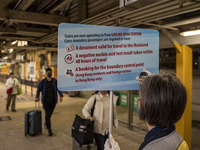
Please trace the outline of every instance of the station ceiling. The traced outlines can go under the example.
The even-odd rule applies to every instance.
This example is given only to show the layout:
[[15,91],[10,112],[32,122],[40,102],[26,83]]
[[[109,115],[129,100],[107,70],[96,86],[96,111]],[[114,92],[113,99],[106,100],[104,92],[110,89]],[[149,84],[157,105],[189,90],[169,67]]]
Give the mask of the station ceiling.
[[[0,59],[4,56],[10,56],[9,49],[13,49],[13,53],[24,53],[30,50],[39,50],[44,49],[50,51],[57,51],[57,43],[58,25],[61,23],[67,23],[90,24],[94,25],[117,26],[123,27],[144,28],[161,30],[162,29],[166,29],[173,34],[174,33],[179,33],[186,30],[200,29],[200,0],[129,0],[129,4],[122,6],[123,2],[128,2],[128,0],[0,0]],[[28,41],[28,46],[18,46],[14,44],[16,40],[19,41]]]

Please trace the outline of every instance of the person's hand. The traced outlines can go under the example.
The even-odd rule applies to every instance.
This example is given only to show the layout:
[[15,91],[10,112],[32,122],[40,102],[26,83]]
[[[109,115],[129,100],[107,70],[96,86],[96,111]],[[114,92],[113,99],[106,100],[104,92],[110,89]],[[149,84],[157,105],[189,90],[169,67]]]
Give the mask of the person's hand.
[[38,102],[39,100],[39,98],[35,98],[35,102]]
[[61,103],[63,100],[61,96],[59,100],[60,100]]
[[12,88],[18,87],[18,85],[13,85]]
[[94,121],[93,117],[92,116],[88,116],[87,119],[89,119],[91,122]]

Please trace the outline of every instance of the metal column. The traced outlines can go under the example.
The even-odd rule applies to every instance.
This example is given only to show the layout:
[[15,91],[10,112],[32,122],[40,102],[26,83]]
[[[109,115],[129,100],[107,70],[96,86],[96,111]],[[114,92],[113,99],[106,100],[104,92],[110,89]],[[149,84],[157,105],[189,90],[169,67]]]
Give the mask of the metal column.
[[182,48],[181,49],[176,55],[176,72],[178,77],[184,85],[187,91],[187,102],[186,106],[185,111],[182,117],[178,122],[176,125],[176,128],[177,130],[187,143],[190,149],[191,149],[191,136],[192,118],[192,48],[188,46],[184,45],[180,47]]
[[131,130],[133,130],[133,125],[132,127],[133,119],[133,114],[132,101],[132,97],[133,93],[132,95],[133,92],[132,91],[128,91],[128,128]]

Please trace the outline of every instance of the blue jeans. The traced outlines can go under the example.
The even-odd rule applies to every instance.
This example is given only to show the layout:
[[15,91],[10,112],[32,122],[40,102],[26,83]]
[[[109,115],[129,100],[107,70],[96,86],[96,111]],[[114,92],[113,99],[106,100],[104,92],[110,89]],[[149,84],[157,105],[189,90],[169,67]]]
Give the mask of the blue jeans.
[[94,133],[94,137],[95,141],[97,144],[97,150],[104,150],[104,145],[106,141],[108,138],[108,134],[105,135]]

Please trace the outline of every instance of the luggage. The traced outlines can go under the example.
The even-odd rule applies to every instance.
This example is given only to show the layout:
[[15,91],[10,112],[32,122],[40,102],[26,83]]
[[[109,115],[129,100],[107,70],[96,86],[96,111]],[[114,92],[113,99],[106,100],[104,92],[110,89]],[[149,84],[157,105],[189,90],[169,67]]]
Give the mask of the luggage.
[[73,150],[97,150],[97,145],[94,143],[89,144],[85,145],[79,145],[77,141],[74,139],[73,138],[72,149]]
[[39,101],[38,103],[38,110],[36,110],[36,102],[35,105],[35,110],[29,111],[30,112],[25,112],[25,137],[28,133],[28,135],[34,136],[38,134],[41,134],[42,132],[42,124],[41,111],[39,109]]
[[91,122],[91,121],[87,119],[83,119],[79,116],[76,113],[76,116],[72,126],[72,136],[77,142],[80,146],[84,145],[85,144],[89,144],[93,143],[94,133],[94,122]]

